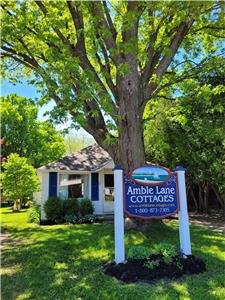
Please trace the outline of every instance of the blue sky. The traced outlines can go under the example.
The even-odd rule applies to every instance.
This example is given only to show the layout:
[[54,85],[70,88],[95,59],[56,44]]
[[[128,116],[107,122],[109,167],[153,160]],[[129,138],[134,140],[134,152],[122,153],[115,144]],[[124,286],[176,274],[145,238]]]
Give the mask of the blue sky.
[[[30,98],[34,100],[42,96],[37,92],[37,91],[35,86],[28,84],[25,79],[21,84],[18,83],[15,85],[6,80],[4,80],[1,85],[1,94],[2,96],[6,96],[9,94],[15,93],[19,95],[20,96]],[[53,107],[54,106],[54,102],[42,106],[39,110],[38,117],[39,120],[46,120],[47,118],[44,114],[46,111],[50,111]],[[77,131],[78,130],[72,129],[71,132],[76,134],[77,135],[81,135],[90,136],[85,130],[81,129]],[[66,128],[67,124],[56,125],[57,130],[61,130]]]
[[[39,94],[34,86],[27,84],[28,83],[24,80],[22,84],[18,84],[18,83],[15,85],[11,83],[6,80],[5,79],[2,83],[1,88],[1,94],[2,96],[6,96],[9,94],[15,93],[19,95],[20,96],[30,98],[35,100],[35,99],[40,97],[40,94]],[[42,115],[44,114],[46,110],[51,110],[53,106],[54,105],[49,104],[40,108],[38,115],[38,119],[43,120],[44,120],[47,118]]]

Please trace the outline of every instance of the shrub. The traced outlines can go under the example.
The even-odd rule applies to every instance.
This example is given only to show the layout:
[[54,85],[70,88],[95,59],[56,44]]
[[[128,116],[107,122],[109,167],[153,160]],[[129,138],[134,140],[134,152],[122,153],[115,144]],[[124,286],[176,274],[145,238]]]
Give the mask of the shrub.
[[75,198],[69,198],[67,199],[62,201],[63,210],[63,214],[64,216],[67,215],[76,215],[76,217],[79,213],[79,207],[80,209],[79,201]]
[[127,257],[131,259],[141,259],[148,258],[150,254],[150,250],[146,247],[141,245],[135,245],[133,246],[129,249]]
[[84,216],[79,218],[79,223],[94,223],[92,222],[96,221],[96,216],[94,215],[86,215]]
[[90,199],[82,199],[80,202],[80,213],[82,216],[94,214],[93,213],[94,210],[92,202]]
[[72,223],[73,224],[77,223],[79,219],[78,216],[74,215],[65,215],[65,217],[64,218],[67,223]]
[[44,210],[46,214],[47,219],[50,220],[54,221],[61,220],[62,218],[62,202],[59,198],[51,196],[50,196],[46,202],[45,202],[44,206]]
[[31,223],[35,223],[39,224],[40,222],[41,216],[41,212],[40,205],[35,205],[29,209],[28,212],[28,222]]

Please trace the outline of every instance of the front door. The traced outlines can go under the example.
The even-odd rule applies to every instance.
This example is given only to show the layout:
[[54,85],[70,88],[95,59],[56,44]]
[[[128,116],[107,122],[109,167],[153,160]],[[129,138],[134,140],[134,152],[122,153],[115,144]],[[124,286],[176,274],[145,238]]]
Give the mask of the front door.
[[113,213],[114,211],[114,175],[112,174],[104,174],[104,212],[107,213]]

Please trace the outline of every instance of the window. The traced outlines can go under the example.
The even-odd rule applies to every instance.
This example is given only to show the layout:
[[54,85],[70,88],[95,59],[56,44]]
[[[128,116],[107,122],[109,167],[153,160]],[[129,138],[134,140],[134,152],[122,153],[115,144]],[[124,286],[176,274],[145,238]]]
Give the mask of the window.
[[75,174],[60,174],[59,177],[59,196],[61,199],[72,198],[79,198],[84,196],[84,176]]

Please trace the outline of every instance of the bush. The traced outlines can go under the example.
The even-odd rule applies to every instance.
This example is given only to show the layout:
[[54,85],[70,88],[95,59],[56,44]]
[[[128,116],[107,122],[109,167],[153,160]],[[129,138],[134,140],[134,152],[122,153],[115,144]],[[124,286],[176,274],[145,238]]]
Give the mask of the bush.
[[59,198],[51,196],[47,200],[44,205],[44,209],[47,219],[53,221],[61,220],[62,218],[62,202]]
[[78,222],[79,220],[78,216],[74,215],[65,215],[64,220],[67,222],[65,223],[70,223],[74,224]]
[[150,253],[150,252],[149,248],[146,247],[141,245],[135,245],[133,246],[129,249],[127,257],[131,259],[144,259],[149,257]]
[[41,212],[40,205],[36,205],[34,206],[28,210],[28,222],[31,223],[35,223],[39,224],[40,222],[41,216]]
[[82,199],[80,202],[80,214],[83,216],[88,215],[92,215],[94,210],[92,202],[90,199]]
[[65,215],[64,219],[66,223],[69,223],[73,224],[80,223],[80,224],[85,223],[94,223],[95,220],[96,222],[96,216],[94,215],[86,215],[82,217],[80,215],[79,217],[75,215]]
[[69,198],[67,199],[62,201],[63,210],[63,214],[64,216],[69,215],[76,215],[76,217],[79,213],[79,207],[80,209],[79,201],[75,198]]

